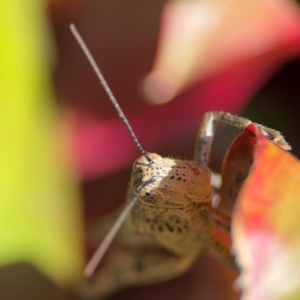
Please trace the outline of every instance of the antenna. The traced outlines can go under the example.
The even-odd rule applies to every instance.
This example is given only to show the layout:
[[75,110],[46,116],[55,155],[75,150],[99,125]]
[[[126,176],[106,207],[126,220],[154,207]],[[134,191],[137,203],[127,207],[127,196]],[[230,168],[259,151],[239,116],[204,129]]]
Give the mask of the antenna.
[[[84,269],[83,273],[85,277],[89,278],[93,275],[97,267],[101,261],[107,250],[118,232],[132,209],[136,203],[143,188],[149,184],[150,184],[156,181],[152,178],[149,180],[144,182],[138,189],[135,195],[126,206],[100,244],[96,251]],[[108,96],[117,111],[119,116],[122,120],[130,134],[135,144],[144,157],[145,157],[150,164],[154,164],[154,162],[149,156],[147,152],[142,148],[127,119],[117,101],[104,77],[102,73],[96,63],[93,57],[74,24],[70,24],[70,29],[81,48],[86,56]]]
[[114,106],[117,111],[119,116],[122,120],[130,134],[135,144],[144,157],[145,157],[150,164],[154,164],[154,163],[151,159],[147,153],[143,148],[139,142],[130,125],[126,117],[118,103],[110,88],[103,75],[96,63],[86,44],[77,30],[74,24],[70,24],[70,29],[78,43],[82,49],[87,58],[96,74],[100,82],[107,94],[110,100]]
[[140,186],[135,195],[126,206],[104,238],[94,254],[85,267],[83,272],[84,276],[88,278],[92,276],[107,250],[113,240],[123,224],[128,215],[136,203],[140,194],[142,189],[149,184],[150,184],[156,181],[153,178],[147,181],[146,181]]

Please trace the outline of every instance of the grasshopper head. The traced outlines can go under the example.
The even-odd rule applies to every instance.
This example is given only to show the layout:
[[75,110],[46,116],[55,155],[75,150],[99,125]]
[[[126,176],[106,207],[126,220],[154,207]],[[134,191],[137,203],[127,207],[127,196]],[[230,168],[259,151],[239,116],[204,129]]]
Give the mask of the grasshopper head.
[[142,156],[137,159],[133,166],[133,171],[131,181],[131,190],[134,195],[142,184],[150,179],[154,179],[155,181],[149,184],[142,189],[139,197],[140,201],[147,205],[165,208],[182,208],[189,207],[194,202],[210,201],[211,197],[210,178],[210,174],[209,170],[198,166],[193,162],[169,158],[164,158],[154,153],[147,153],[153,162],[152,165]]

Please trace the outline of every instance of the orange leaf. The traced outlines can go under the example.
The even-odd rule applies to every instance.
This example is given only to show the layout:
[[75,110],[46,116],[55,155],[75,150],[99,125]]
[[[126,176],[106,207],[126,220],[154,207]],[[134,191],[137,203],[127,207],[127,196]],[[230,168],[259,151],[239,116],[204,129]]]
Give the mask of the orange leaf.
[[242,272],[238,282],[243,291],[242,299],[258,300],[263,299],[300,299],[300,293],[300,187],[300,165],[299,160],[289,153],[281,149],[257,132],[255,132],[257,141],[253,149],[254,161],[251,167],[250,172],[239,193],[232,217],[233,246],[237,256],[237,260]]

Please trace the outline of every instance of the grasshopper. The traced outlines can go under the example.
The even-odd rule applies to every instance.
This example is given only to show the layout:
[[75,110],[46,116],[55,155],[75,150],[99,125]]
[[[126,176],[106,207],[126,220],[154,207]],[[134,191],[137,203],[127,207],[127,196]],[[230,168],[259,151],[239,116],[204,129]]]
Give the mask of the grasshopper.
[[[202,122],[197,133],[193,160],[191,161],[162,157],[158,154],[146,152],[139,143],[131,127],[84,42],[75,27],[71,24],[70,28],[82,48],[119,115],[125,124],[134,142],[142,154],[133,164],[130,186],[127,198],[127,204],[115,222],[115,216],[108,218],[112,226],[104,238],[98,249],[85,268],[84,274],[87,278],[81,288],[81,296],[89,299],[104,298],[124,287],[149,284],[168,280],[178,276],[187,271],[197,258],[203,249],[207,249],[216,257],[228,266],[236,268],[233,254],[216,239],[213,232],[215,226],[220,228],[230,233],[230,218],[216,209],[219,201],[218,195],[214,190],[221,185],[212,181],[212,173],[208,166],[212,143],[218,122],[244,130],[249,124],[254,124],[261,133],[280,147],[286,150],[291,149],[282,135],[278,131],[253,122],[247,119],[223,112],[209,112],[204,114]],[[109,257],[106,265],[94,274],[96,269],[114,238],[116,243],[116,249]],[[116,236],[120,229],[120,234]]]

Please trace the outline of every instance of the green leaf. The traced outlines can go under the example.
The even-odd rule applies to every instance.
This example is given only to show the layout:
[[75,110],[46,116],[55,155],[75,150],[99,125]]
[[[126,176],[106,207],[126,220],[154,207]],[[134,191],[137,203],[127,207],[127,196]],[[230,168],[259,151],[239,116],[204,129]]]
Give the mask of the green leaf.
[[53,97],[49,71],[49,60],[53,50],[46,20],[44,1],[32,0],[13,0],[11,1],[1,1],[0,8],[0,160],[0,266],[15,262],[24,261],[31,263],[43,272],[62,285],[68,285],[74,282],[79,276],[83,261],[82,240],[82,229],[79,198],[74,180],[68,171],[65,164],[59,160],[56,133],[56,127],[58,112]]

